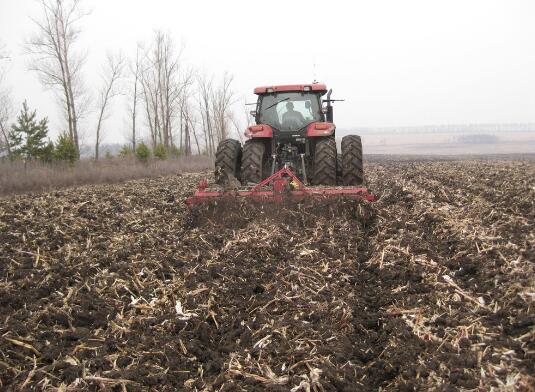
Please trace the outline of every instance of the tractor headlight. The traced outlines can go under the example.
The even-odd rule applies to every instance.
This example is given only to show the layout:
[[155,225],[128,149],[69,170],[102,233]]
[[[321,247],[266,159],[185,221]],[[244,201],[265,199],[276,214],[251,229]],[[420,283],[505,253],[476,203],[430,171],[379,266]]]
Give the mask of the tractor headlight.
[[257,125],[253,126],[250,126],[249,129],[252,133],[260,132],[264,130],[264,127],[261,125]]
[[315,125],[315,129],[318,130],[326,130],[330,128],[330,125],[326,123],[316,123]]
[[303,91],[311,91],[311,87],[309,86],[304,86],[303,89]]

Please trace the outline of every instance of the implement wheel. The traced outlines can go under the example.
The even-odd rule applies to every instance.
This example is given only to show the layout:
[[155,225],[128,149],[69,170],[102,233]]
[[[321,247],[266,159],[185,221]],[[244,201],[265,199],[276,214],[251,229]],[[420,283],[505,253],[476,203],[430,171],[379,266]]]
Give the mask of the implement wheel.
[[229,174],[239,180],[240,176],[240,170],[242,154],[242,147],[240,141],[233,139],[226,139],[221,141],[217,148],[215,160],[215,182],[223,186],[228,180]]
[[342,168],[343,184],[347,186],[361,185],[364,181],[363,156],[361,137],[356,135],[351,135],[343,137],[341,146],[342,154]]

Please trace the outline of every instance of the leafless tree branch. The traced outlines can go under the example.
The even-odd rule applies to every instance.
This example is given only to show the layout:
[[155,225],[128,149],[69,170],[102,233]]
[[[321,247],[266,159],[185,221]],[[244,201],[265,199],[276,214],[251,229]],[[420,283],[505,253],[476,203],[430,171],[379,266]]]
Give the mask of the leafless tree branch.
[[98,95],[98,118],[96,130],[95,145],[95,160],[99,160],[99,149],[102,138],[102,126],[104,122],[108,117],[108,110],[113,98],[119,94],[119,90],[117,87],[117,81],[121,78],[125,61],[121,54],[115,56],[108,54],[106,58],[106,63],[103,70],[102,79],[102,85]]

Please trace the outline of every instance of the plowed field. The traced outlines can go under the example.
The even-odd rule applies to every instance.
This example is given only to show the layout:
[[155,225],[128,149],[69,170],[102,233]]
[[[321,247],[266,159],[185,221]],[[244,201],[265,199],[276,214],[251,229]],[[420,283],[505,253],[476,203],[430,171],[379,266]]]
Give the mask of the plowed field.
[[535,390],[535,161],[393,161],[370,162],[366,168],[369,188],[381,198],[373,204],[335,201],[279,207],[231,203],[214,208],[201,206],[190,211],[182,204],[202,175],[184,175],[0,199],[0,389],[60,391],[97,390],[287,391],[424,390]]

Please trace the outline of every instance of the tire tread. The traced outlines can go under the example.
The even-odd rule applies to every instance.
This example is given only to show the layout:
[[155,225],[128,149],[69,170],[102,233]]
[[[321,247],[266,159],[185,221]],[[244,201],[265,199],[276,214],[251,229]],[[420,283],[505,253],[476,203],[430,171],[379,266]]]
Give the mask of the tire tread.
[[263,171],[266,145],[261,141],[252,139],[245,142],[243,149],[243,153],[241,170],[242,176],[242,182],[245,186],[249,183],[253,183],[255,184],[261,182],[264,178],[265,173]]
[[320,139],[316,142],[314,160],[314,169],[313,184],[318,185],[336,185],[337,173],[337,149],[334,137],[328,137]]
[[216,153],[215,160],[215,179],[217,184],[223,184],[226,180],[226,174],[230,174],[239,180],[240,176],[240,170],[242,154],[242,147],[240,141],[233,139],[225,139],[219,143]]
[[363,152],[361,137],[356,135],[350,135],[344,137],[342,140],[342,169],[343,185],[350,186],[359,185],[364,182]]

